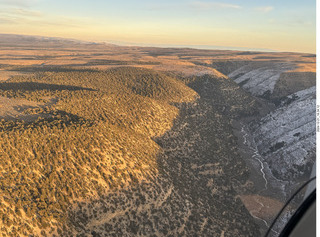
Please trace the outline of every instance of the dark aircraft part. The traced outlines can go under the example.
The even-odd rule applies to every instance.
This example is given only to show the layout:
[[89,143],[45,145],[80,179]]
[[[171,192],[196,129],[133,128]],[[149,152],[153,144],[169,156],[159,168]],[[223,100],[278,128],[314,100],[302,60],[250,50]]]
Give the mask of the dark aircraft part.
[[293,237],[302,237],[300,236],[311,237],[316,236],[316,190],[314,190],[311,195],[307,198],[295,213],[289,221],[283,230],[280,235],[280,237],[284,237],[288,236]]
[[[316,188],[314,187],[313,191],[309,194],[305,194],[307,195],[302,203],[292,216],[281,232],[279,237],[298,237],[302,236],[309,237],[316,237]],[[269,237],[272,230],[275,224],[278,220],[281,215],[286,208],[297,195],[298,194],[313,181],[317,178],[313,177],[301,186],[289,199],[280,211],[270,226],[265,236],[265,237]]]

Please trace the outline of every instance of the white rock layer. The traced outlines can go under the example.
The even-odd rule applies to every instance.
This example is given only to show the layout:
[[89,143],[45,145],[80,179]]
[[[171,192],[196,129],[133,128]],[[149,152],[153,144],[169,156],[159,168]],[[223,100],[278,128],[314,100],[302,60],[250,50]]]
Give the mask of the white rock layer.
[[277,172],[280,177],[287,179],[302,175],[306,171],[304,166],[308,163],[313,163],[312,159],[315,153],[316,131],[315,127],[316,121],[316,116],[315,112],[316,106],[316,90],[315,86],[293,94],[287,97],[291,102],[287,104],[285,101],[275,110],[262,119],[255,127],[253,134],[259,150],[272,169]]
[[263,62],[255,63],[243,66],[229,74],[228,77],[232,79],[237,83],[241,85],[241,87],[253,95],[258,96],[264,95],[263,94],[268,91],[273,92],[275,85],[277,81],[280,77],[281,73],[290,70],[294,68],[293,65],[287,63]]

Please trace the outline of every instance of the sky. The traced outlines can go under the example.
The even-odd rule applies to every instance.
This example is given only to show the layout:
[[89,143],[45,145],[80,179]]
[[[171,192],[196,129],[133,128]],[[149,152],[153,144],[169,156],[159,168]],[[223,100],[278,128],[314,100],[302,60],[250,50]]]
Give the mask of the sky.
[[212,48],[212,46],[231,48],[239,48],[297,52],[315,53],[316,41],[316,0],[219,0],[215,1],[201,0],[165,0],[159,1],[149,0],[18,0],[0,0],[0,33],[36,35],[71,38],[99,42],[108,42],[122,44],[147,45],[156,45],[195,46]]

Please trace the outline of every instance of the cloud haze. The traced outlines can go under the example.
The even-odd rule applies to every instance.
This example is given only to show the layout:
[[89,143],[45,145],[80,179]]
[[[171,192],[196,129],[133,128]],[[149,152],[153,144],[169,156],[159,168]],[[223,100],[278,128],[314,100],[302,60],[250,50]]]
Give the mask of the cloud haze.
[[190,3],[189,6],[196,9],[201,10],[218,9],[241,9],[242,7],[240,5],[230,4],[218,2],[210,2],[197,1]]
[[265,6],[263,7],[259,7],[255,8],[256,11],[266,13],[270,12],[275,9],[274,8],[273,6]]
[[0,33],[31,34],[75,38],[92,41],[109,41],[107,40],[141,43],[181,45],[216,45],[234,47],[267,48],[284,51],[315,52],[315,22],[316,17],[314,0],[295,1],[287,0],[261,0],[257,1],[247,0],[164,0],[160,1],[140,0],[123,0],[119,1],[101,0],[80,1],[71,0],[0,0]]
[[28,7],[33,5],[37,3],[38,2],[40,1],[38,0],[0,0],[0,6],[3,5],[13,6],[20,7]]

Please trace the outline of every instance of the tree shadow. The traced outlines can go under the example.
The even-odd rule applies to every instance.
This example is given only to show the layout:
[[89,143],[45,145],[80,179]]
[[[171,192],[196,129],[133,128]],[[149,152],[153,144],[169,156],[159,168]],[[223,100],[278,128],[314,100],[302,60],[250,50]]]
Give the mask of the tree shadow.
[[[61,110],[58,110],[53,112],[45,112],[29,115],[22,116],[18,119],[12,119],[8,120],[6,119],[0,120],[0,132],[9,132],[18,129],[22,129],[20,128],[26,129],[30,128],[32,129],[36,129],[40,127],[45,126],[49,128],[59,127],[80,126],[84,125],[87,127],[93,126],[94,122],[86,119],[77,115],[66,112]],[[28,117],[32,117],[29,120]]]
[[73,68],[76,67],[86,66],[86,64],[69,64],[67,65],[63,65],[53,66],[43,65],[27,67],[19,67],[10,69],[10,71],[30,72],[32,73],[37,72],[96,72],[99,70],[87,68]]
[[97,91],[96,89],[81,87],[77,86],[63,85],[52,84],[35,82],[2,82],[4,83],[0,83],[0,90],[11,91],[36,91],[40,90],[59,91],[67,90],[72,91],[84,90],[91,91]]

